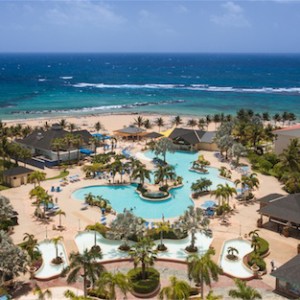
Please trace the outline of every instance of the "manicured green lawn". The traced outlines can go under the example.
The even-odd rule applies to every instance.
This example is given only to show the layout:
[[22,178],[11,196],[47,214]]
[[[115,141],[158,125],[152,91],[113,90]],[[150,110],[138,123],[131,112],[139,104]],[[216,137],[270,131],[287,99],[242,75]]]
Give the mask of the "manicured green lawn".
[[61,171],[59,175],[49,178],[45,179],[47,180],[50,180],[63,178],[69,175],[69,171]]

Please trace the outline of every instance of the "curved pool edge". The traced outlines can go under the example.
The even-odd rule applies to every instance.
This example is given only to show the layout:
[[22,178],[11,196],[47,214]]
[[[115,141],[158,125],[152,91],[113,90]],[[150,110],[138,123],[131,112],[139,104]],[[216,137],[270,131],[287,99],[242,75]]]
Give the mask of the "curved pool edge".
[[[63,255],[64,263],[61,264],[62,267],[60,272],[47,277],[40,277],[39,278],[38,273],[40,273],[46,268],[46,264],[49,263],[43,257],[43,261],[39,269],[36,270],[33,277],[37,280],[40,281],[46,281],[58,278],[61,274],[64,268],[68,266],[69,265],[69,261],[67,253],[66,248],[63,242],[59,242],[58,244],[62,247],[63,251]],[[50,239],[46,239],[37,244],[39,245],[44,243],[53,244]],[[41,250],[42,256],[44,255],[43,254]]]
[[[247,271],[249,274],[249,276],[245,277],[241,277],[231,273],[224,270],[222,266],[222,260],[224,256],[224,261],[226,258],[226,253],[224,252],[226,244],[227,243],[229,243],[233,241],[242,241],[248,244],[252,244],[247,240],[246,240],[241,237],[237,237],[239,238],[235,238],[229,239],[224,241],[222,245],[222,250],[219,257],[218,263],[221,268],[222,268],[223,272],[223,274],[229,277],[230,278],[237,278],[243,280],[251,280],[255,278],[255,276],[252,270],[246,265],[244,260],[246,256],[250,254],[252,252],[252,248],[249,252],[243,254],[243,255],[238,261],[232,262],[238,264],[239,263],[243,269]],[[227,263],[230,263],[230,261],[227,261]]]

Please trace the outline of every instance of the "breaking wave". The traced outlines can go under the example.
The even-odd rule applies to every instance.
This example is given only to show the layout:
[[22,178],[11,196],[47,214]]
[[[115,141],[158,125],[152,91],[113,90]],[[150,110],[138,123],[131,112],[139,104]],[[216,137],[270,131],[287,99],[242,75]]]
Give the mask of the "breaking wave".
[[286,88],[282,87],[276,88],[271,87],[251,88],[224,86],[212,86],[204,84],[193,84],[189,85],[179,84],[115,84],[93,83],[87,83],[83,82],[79,83],[73,85],[73,87],[80,88],[87,88],[110,89],[182,89],[199,91],[218,92],[224,92],[247,93],[253,93],[276,94],[285,94],[289,93],[300,94],[300,87],[292,87]]
[[130,104],[114,105],[107,105],[91,107],[77,108],[69,109],[47,110],[40,110],[34,111],[36,110],[26,111],[14,111],[10,113],[16,115],[35,114],[43,114],[72,113],[90,113],[102,111],[107,111],[119,109],[129,109],[137,107],[151,106],[160,105],[168,105],[184,103],[186,101],[184,100],[172,100],[168,101],[164,101],[142,102],[138,102]]

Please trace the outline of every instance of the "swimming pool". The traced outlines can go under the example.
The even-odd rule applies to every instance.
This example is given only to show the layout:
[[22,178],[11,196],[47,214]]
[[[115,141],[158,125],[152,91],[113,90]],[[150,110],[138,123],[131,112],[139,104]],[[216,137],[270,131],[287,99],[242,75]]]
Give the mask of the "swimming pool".
[[[252,252],[251,243],[248,241],[240,239],[233,239],[225,242],[223,248],[222,253],[220,259],[220,265],[225,273],[236,278],[247,279],[247,278],[251,278],[253,276],[253,272],[248,267],[247,268],[243,262],[243,257],[249,253]],[[238,250],[238,260],[234,261],[229,260],[226,258],[227,254],[228,247],[232,247]]]
[[[132,209],[133,213],[136,215],[146,219],[161,219],[163,214],[165,218],[179,217],[193,202],[190,198],[191,190],[190,188],[192,183],[201,178],[208,178],[213,182],[212,189],[213,189],[219,184],[223,184],[226,182],[233,187],[233,183],[218,176],[220,172],[215,168],[208,168],[209,172],[208,174],[200,174],[189,170],[193,161],[196,160],[199,154],[198,152],[191,153],[178,151],[174,153],[167,153],[167,159],[168,163],[174,166],[177,176],[182,176],[184,180],[184,186],[170,190],[171,198],[163,201],[151,201],[143,200],[135,191],[136,187],[134,185],[118,186],[106,185],[108,186],[89,186],[75,191],[72,196],[76,199],[83,201],[86,194],[91,193],[94,195],[100,195],[109,200],[113,208],[117,213],[121,213],[126,209]],[[144,155],[150,159],[155,156],[153,152],[148,151]],[[153,181],[153,173],[152,175],[152,183]]]
[[[103,261],[107,260],[111,260],[121,258],[128,258],[128,252],[124,252],[117,249],[121,245],[122,241],[118,240],[109,240],[103,237],[100,233],[92,231],[85,231],[76,235],[75,242],[77,246],[80,253],[83,253],[85,249],[90,249],[94,245],[95,241],[95,233],[96,235],[96,244],[100,246],[103,254]],[[185,250],[186,246],[190,245],[190,235],[184,239],[174,240],[164,239],[163,242],[167,247],[168,251],[158,253],[158,257],[165,258],[185,260],[189,254]],[[198,252],[200,255],[206,253],[212,241],[212,237],[208,237],[201,233],[197,232],[196,235],[196,245],[198,248]],[[156,240],[155,243],[157,246],[160,242],[160,240]],[[132,246],[135,242],[129,242]]]
[[43,264],[42,265],[37,271],[34,276],[39,279],[45,279],[57,276],[59,276],[63,270],[65,268],[68,266],[67,259],[67,257],[63,244],[59,242],[58,245],[58,250],[59,256],[63,258],[63,263],[58,265],[55,265],[51,263],[52,259],[56,257],[56,250],[55,246],[53,242],[49,240],[45,240],[38,244],[38,248],[42,255],[43,260]]

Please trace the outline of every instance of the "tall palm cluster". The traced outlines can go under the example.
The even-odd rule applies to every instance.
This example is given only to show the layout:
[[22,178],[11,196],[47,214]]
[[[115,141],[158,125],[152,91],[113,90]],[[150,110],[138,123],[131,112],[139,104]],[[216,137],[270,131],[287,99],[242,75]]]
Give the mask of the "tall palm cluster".
[[15,138],[21,138],[25,137],[33,131],[29,126],[24,127],[19,124],[15,126],[8,127],[4,122],[0,121],[0,158],[1,156],[0,165],[0,169],[1,175],[4,170],[9,168],[11,165],[10,159],[15,160],[16,165],[20,159],[24,160],[31,157],[31,152],[27,149],[14,142]]
[[239,163],[239,159],[241,155],[245,155],[247,149],[254,149],[263,142],[273,141],[275,135],[271,132],[275,129],[271,124],[264,125],[263,121],[269,120],[269,117],[265,113],[262,115],[258,114],[254,114],[253,110],[242,110],[238,111],[236,116],[227,121],[222,121],[217,131],[215,140],[222,153],[225,152],[225,158],[227,159],[230,157],[236,157],[237,164]]
[[282,153],[279,157],[280,161],[276,166],[278,171],[277,174],[280,180],[284,183],[286,191],[290,193],[300,193],[300,153],[299,151],[300,147],[300,143],[298,139],[293,139],[290,144]]

